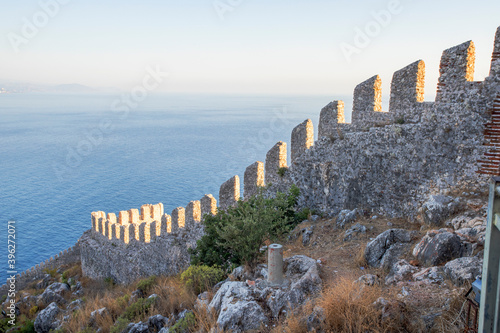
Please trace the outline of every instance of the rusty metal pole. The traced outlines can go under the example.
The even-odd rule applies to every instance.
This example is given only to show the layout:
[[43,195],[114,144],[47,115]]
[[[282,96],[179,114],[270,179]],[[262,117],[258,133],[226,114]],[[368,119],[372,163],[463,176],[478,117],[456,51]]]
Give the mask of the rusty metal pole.
[[279,285],[283,282],[283,249],[282,245],[278,244],[271,244],[268,248],[268,283]]

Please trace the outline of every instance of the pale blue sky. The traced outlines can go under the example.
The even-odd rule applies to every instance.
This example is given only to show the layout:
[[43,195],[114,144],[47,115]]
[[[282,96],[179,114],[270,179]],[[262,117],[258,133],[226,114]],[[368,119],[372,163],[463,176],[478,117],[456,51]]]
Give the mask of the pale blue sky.
[[[393,72],[418,59],[424,59],[427,68],[426,85],[426,100],[434,97],[437,80],[439,60],[442,50],[471,39],[475,41],[477,52],[476,79],[482,80],[488,73],[494,34],[500,23],[500,1],[394,0],[327,1],[323,0],[176,0],[123,0],[119,1],[73,0],[12,1],[0,0],[0,82],[11,80],[50,84],[77,83],[93,86],[111,86],[128,89],[142,82],[146,66],[159,66],[171,74],[158,91],[216,93],[327,94],[333,96],[351,94],[356,84],[376,74],[381,74],[385,96],[389,93],[388,89]],[[394,1],[399,4],[386,25],[373,33],[368,46],[362,48],[347,61],[341,50],[342,43],[353,45],[357,29],[364,30],[375,22],[373,12],[387,11]],[[24,18],[31,22],[42,9],[40,3],[66,2],[34,36],[23,37]],[[19,45],[16,53],[11,42],[13,33],[26,39]],[[232,9],[220,16],[213,4],[223,4]]]

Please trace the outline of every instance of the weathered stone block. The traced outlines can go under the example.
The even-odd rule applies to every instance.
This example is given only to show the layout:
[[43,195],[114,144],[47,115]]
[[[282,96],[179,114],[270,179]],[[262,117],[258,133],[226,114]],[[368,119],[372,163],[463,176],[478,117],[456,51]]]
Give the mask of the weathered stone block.
[[379,76],[376,75],[358,85],[357,85],[354,91],[353,107],[352,116],[352,123],[359,123],[363,121],[366,116],[366,114],[375,111],[382,111],[382,105],[381,100],[382,96],[382,92],[381,88],[382,82]]
[[113,224],[117,222],[116,214],[112,213],[108,213],[107,216],[108,221]]
[[202,198],[200,199],[201,211],[201,216],[202,218],[207,214],[215,215],[217,212],[217,200],[211,194],[207,194]]
[[344,110],[344,101],[333,101],[326,106],[321,110],[318,128],[318,138],[336,136],[339,130],[338,128],[338,124],[345,123]]
[[247,199],[254,195],[258,193],[260,187],[265,187],[264,178],[264,162],[257,161],[246,168],[244,175],[244,198]]
[[171,214],[173,227],[171,228],[175,230],[178,228],[184,228],[185,226],[185,211],[184,207],[178,207],[173,210]]
[[273,146],[266,154],[265,169],[265,183],[267,184],[279,181],[281,178],[278,173],[280,168],[287,168],[287,146],[285,142],[280,141]]
[[423,60],[419,60],[395,72],[392,79],[391,86],[391,92],[389,106],[389,111],[392,112],[405,112],[403,111],[414,109],[417,104],[424,101],[425,69],[425,64]]
[[185,213],[185,218],[186,224],[191,226],[201,221],[201,205],[200,201],[192,201],[186,206]]
[[240,182],[238,176],[234,176],[225,182],[220,186],[219,197],[219,206],[221,209],[225,209],[236,204],[240,197]]
[[291,139],[291,162],[294,163],[295,159],[302,154],[314,144],[314,131],[313,124],[311,119],[307,119],[292,130]]

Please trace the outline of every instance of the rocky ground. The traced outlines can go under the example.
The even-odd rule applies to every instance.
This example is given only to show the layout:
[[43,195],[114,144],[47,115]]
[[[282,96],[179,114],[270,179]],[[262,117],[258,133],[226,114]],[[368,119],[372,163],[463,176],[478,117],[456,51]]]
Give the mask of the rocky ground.
[[[239,267],[225,280],[201,294],[186,295],[175,278],[156,280],[154,287],[145,288],[143,282],[122,286],[113,285],[112,281],[94,281],[82,276],[80,263],[66,264],[46,273],[44,277],[31,282],[26,288],[18,293],[17,308],[18,320],[28,327],[31,322],[35,332],[180,332],[253,331],[257,332],[354,331],[452,332],[462,330],[464,295],[476,277],[481,275],[487,205],[486,193],[462,193],[453,196],[431,195],[420,211],[419,217],[412,221],[374,216],[360,210],[342,211],[336,218],[324,218],[314,215],[296,227],[284,242],[284,258],[285,282],[280,287],[267,284],[267,267],[264,261],[254,269]],[[131,316],[125,314],[140,305],[140,309]],[[7,298],[2,304],[4,311],[9,303]],[[9,328],[10,333],[20,328]]]

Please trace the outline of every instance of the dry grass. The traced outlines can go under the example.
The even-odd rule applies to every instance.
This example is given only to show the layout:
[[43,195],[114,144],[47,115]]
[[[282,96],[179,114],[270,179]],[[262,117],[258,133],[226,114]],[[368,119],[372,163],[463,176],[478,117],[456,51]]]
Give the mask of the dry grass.
[[363,332],[369,330],[372,332],[386,332],[384,328],[387,324],[382,325],[381,320],[381,312],[373,305],[381,295],[387,296],[382,291],[381,287],[376,286],[370,287],[362,287],[358,284],[354,283],[352,278],[344,277],[340,277],[337,281],[325,289],[317,304],[325,310],[325,329],[337,332],[350,332],[348,333]]
[[[102,333],[109,333],[112,329],[119,317],[123,315],[126,311],[133,303],[130,298],[132,294],[137,288],[139,281],[127,286],[116,285],[112,286],[107,282],[87,279],[83,279],[88,292],[85,303],[80,310],[73,313],[73,317],[64,327],[65,331],[72,333],[77,333],[88,327],[100,328]],[[182,309],[193,307],[196,296],[184,287],[179,277],[158,277],[148,293],[149,294],[157,294],[159,298],[146,310],[141,310],[134,314],[133,322],[146,321],[152,314],[161,314],[165,316],[172,314],[176,314]],[[101,316],[96,316],[95,322],[91,322],[91,312],[105,307],[108,310]]]

